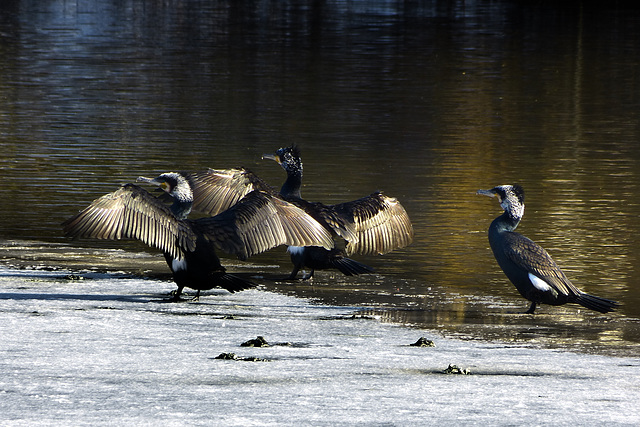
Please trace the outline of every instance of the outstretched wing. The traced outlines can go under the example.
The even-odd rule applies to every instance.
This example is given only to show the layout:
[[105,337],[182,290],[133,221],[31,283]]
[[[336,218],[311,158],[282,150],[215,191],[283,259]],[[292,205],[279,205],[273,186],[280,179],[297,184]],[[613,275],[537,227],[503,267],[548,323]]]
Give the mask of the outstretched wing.
[[366,197],[353,201],[332,206],[333,210],[350,222],[354,224],[357,240],[349,241],[345,249],[348,255],[355,253],[364,254],[384,254],[398,248],[405,247],[413,241],[414,231],[410,220],[406,211],[397,199],[385,195],[377,192]]
[[318,202],[310,202],[303,199],[295,198],[288,198],[287,201],[303,210],[311,216],[328,230],[330,230],[338,236],[349,242],[354,242],[358,240],[354,224],[334,210],[333,206],[328,206]]
[[555,288],[560,294],[567,295],[576,295],[582,293],[571,282],[545,249],[528,238],[518,233],[512,232],[504,233],[505,244],[502,246],[506,256],[520,268],[536,276]]
[[333,247],[333,240],[331,234],[322,226],[305,212],[293,205],[278,198],[257,190],[250,193],[239,202],[223,212],[213,217],[203,218],[193,221],[194,226],[208,238],[214,242],[217,247],[226,252],[235,254],[241,259],[245,259],[252,255],[265,251],[279,245],[306,246],[321,246],[329,249]]
[[248,194],[255,190],[261,190],[273,195],[276,191],[250,171],[244,168],[219,170],[210,169],[196,173],[186,174],[191,183],[194,197],[193,208],[210,216],[214,216],[226,210],[237,203]]
[[181,259],[184,251],[194,251],[196,244],[196,236],[192,229],[185,222],[177,220],[167,207],[145,190],[133,184],[126,184],[116,191],[105,195],[95,200],[85,209],[63,223],[63,228],[67,236],[76,238],[81,237],[116,240],[127,238],[137,239],[150,246],[171,254],[174,258]]

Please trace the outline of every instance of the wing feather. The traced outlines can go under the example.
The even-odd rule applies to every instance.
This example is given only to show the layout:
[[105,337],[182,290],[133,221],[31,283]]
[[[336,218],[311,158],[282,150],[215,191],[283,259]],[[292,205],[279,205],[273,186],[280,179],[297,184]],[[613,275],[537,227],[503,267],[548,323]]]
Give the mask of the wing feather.
[[256,175],[247,169],[242,168],[217,170],[215,169],[208,169],[204,171],[188,174],[187,175],[192,187],[194,199],[193,208],[210,216],[214,216],[226,210],[237,203],[244,197],[251,192],[255,190],[260,190],[271,194],[275,194],[275,190],[263,181]]
[[333,206],[328,206],[318,202],[311,202],[298,198],[288,198],[287,201],[292,204],[303,210],[327,229],[349,242],[356,242],[358,238],[354,224],[335,210]]
[[385,195],[378,192],[354,201],[332,206],[334,210],[354,224],[357,240],[347,242],[346,251],[348,255],[356,253],[363,254],[384,254],[393,250],[407,246],[413,241],[414,232],[412,224],[406,211],[397,199]]
[[504,235],[505,243],[503,246],[506,256],[520,268],[538,277],[556,289],[560,294],[567,295],[577,295],[581,293],[571,282],[545,249],[528,238],[518,233],[511,232]]
[[235,254],[241,259],[245,259],[255,254],[260,253],[279,245],[310,246],[322,246],[328,249],[333,248],[333,240],[330,233],[322,226],[305,212],[289,203],[265,193],[256,190],[244,197],[241,201],[225,211],[213,217],[196,219],[193,224],[220,249],[226,252]]
[[276,217],[284,233],[284,244],[292,246],[321,246],[327,249],[333,248],[334,244],[331,233],[317,221],[303,210],[292,204],[276,197],[271,197],[270,200],[274,207],[277,213]]
[[170,254],[175,258],[181,259],[184,251],[194,251],[196,242],[196,235],[186,222],[177,220],[168,208],[145,190],[133,184],[126,184],[116,191],[105,195],[95,200],[86,208],[62,224],[67,236],[77,238],[81,237],[116,240],[127,238],[137,239],[148,245]]

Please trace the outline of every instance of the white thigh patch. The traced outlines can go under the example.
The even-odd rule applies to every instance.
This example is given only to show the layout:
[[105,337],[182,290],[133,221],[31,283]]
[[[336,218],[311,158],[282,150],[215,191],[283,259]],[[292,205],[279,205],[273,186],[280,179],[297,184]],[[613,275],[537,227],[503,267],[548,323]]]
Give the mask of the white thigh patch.
[[304,252],[304,247],[296,246],[288,246],[287,251],[288,252],[293,255],[302,255],[303,250]]
[[172,262],[172,271],[179,271],[186,270],[187,268],[187,263],[185,259],[177,260],[179,259],[174,259]]
[[531,273],[528,274],[530,280],[535,288],[540,291],[545,292],[551,290],[551,286],[548,283],[536,276]]

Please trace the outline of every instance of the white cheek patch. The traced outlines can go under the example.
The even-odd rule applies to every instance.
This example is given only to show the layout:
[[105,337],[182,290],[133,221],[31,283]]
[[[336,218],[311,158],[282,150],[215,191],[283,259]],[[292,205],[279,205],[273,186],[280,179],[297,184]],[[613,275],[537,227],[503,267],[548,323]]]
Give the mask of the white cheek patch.
[[172,269],[175,273],[175,271],[179,271],[186,270],[187,268],[187,263],[185,259],[177,260],[179,259],[174,259],[172,262]]
[[524,205],[517,203],[512,203],[512,201],[508,199],[503,199],[505,200],[501,200],[500,206],[506,211],[514,218],[522,218],[524,214]]
[[531,282],[536,289],[543,292],[546,292],[551,290],[551,286],[546,282],[538,277],[530,273],[528,275]]
[[288,246],[287,251],[289,253],[293,255],[302,255],[303,252],[305,248],[300,246]]

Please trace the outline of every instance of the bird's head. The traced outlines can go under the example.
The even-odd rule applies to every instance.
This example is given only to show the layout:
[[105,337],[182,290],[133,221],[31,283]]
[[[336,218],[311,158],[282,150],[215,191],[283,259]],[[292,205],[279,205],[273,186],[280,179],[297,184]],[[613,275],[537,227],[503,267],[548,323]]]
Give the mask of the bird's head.
[[515,184],[513,185],[503,185],[497,186],[489,190],[478,190],[476,194],[489,196],[492,197],[497,197],[502,208],[516,218],[521,218],[524,213],[524,190],[520,185]]
[[182,202],[191,202],[193,199],[193,193],[189,182],[185,176],[179,173],[173,172],[167,172],[169,173],[164,173],[154,178],[149,178],[141,176],[137,178],[137,182],[143,182],[153,184],[165,191],[175,199]]
[[303,167],[299,148],[295,145],[291,145],[291,146],[278,149],[274,154],[266,154],[261,157],[264,159],[268,159],[273,160],[280,164],[287,173],[302,173]]

